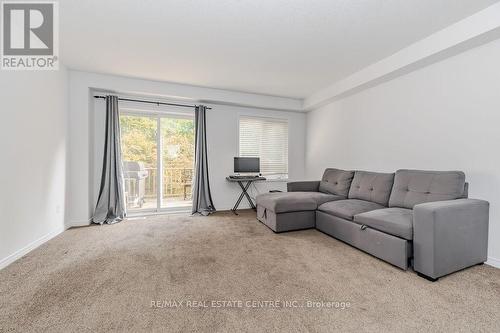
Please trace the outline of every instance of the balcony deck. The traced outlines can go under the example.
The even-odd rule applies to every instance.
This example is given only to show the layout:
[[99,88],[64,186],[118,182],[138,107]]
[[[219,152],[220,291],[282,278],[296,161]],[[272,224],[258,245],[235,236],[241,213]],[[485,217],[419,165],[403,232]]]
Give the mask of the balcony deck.
[[[183,210],[190,211],[192,204],[192,200],[182,200],[182,198],[173,198],[169,199],[163,200],[161,210],[173,210],[175,211],[180,210],[185,211]],[[144,203],[143,203],[142,207],[135,206],[131,206],[127,207],[128,211],[132,214],[149,213],[154,212],[157,208],[157,203],[156,198],[146,198]]]

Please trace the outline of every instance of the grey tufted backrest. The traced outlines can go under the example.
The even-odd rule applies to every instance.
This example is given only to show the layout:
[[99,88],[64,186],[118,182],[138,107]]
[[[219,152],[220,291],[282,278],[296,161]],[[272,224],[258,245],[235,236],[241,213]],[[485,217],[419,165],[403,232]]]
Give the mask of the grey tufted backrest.
[[329,168],[325,170],[325,171],[319,186],[319,191],[325,193],[329,194],[333,194],[342,196],[347,197],[352,180],[354,175],[354,171],[348,171],[339,169]]
[[348,195],[349,199],[359,199],[374,202],[383,205],[387,207],[394,179],[394,173],[381,173],[362,171],[356,171]]
[[460,171],[433,171],[411,170],[397,170],[395,176],[394,183],[389,201],[389,207],[399,207],[412,209],[415,205],[426,202],[449,200],[457,199],[463,197],[465,185],[465,174]]

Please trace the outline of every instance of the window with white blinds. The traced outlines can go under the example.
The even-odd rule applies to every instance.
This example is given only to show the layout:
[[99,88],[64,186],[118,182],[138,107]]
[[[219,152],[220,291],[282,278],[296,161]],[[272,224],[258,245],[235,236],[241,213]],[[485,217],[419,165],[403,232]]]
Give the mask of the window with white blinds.
[[286,120],[241,116],[239,123],[239,157],[260,157],[260,169],[262,174],[271,178],[288,178],[288,123]]

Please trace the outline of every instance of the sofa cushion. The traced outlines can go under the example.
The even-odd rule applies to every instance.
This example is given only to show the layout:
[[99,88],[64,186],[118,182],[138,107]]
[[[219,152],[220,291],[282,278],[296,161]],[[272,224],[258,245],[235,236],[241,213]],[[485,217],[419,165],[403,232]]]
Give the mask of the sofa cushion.
[[330,202],[325,203],[319,206],[318,210],[335,216],[350,220],[353,220],[353,216],[364,212],[373,211],[371,210],[386,208],[379,204],[372,202],[362,200],[354,199],[348,199],[346,200],[341,200]]
[[416,205],[422,203],[436,201],[451,200],[463,197],[465,178],[465,174],[460,171],[432,171],[410,170],[398,170],[395,176],[394,183],[389,201],[389,207],[399,207],[412,209]]
[[359,214],[354,216],[354,221],[358,223],[366,225],[374,229],[399,237],[409,240],[413,240],[413,212],[411,209],[399,208],[390,208],[375,210]]
[[279,192],[277,193],[269,193],[261,194],[256,197],[256,202],[257,206],[261,206],[273,212],[278,213],[298,211],[303,211],[316,210],[318,206],[326,202],[330,201],[343,199],[343,197],[335,195],[316,192]]
[[325,170],[319,186],[319,191],[325,193],[331,194],[340,195],[346,198],[348,194],[354,174],[354,171],[349,171],[331,168]]
[[380,173],[361,171],[356,171],[349,191],[348,198],[351,199],[359,199],[374,202],[383,205],[387,207],[394,179],[394,173]]

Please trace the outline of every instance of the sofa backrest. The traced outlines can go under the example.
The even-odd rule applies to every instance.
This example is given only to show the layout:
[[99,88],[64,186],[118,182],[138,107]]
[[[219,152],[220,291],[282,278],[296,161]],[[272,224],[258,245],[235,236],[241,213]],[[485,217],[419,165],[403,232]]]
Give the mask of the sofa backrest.
[[393,185],[395,173],[381,173],[362,171],[356,171],[349,191],[348,198],[351,199],[359,199],[374,202],[386,206],[388,205],[389,199]]
[[450,200],[462,198],[464,194],[465,184],[465,174],[460,171],[437,171],[403,170],[405,169],[396,171],[392,190],[389,201],[389,207],[399,207],[412,209],[416,205],[422,203],[436,201]]
[[319,191],[325,193],[329,194],[333,194],[342,196],[347,197],[351,184],[354,175],[354,171],[348,171],[339,169],[329,168],[325,170],[319,186]]

